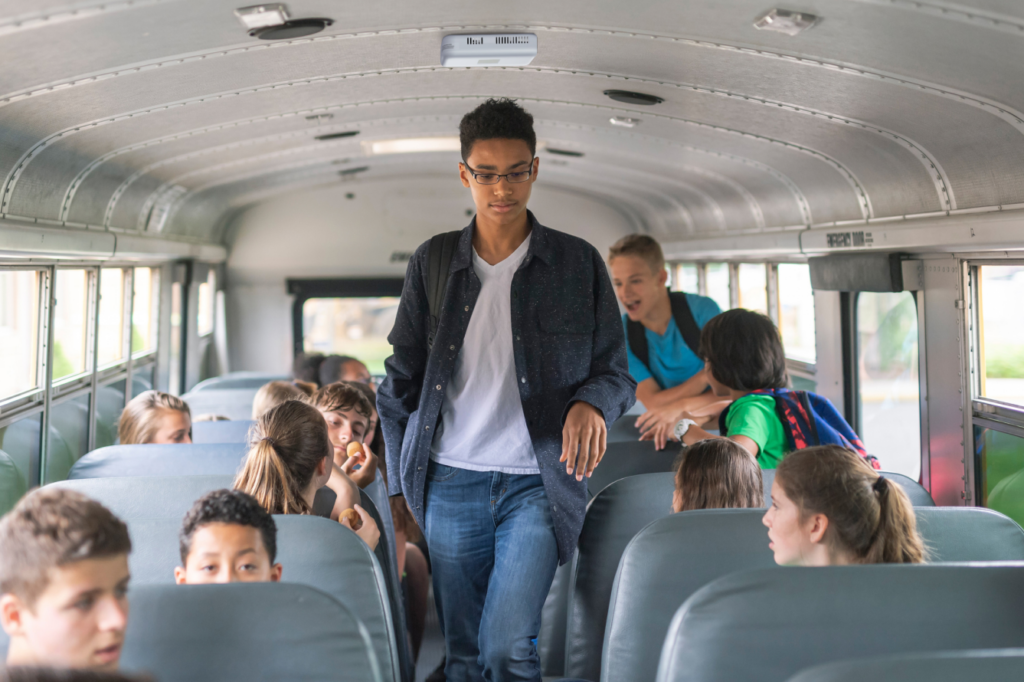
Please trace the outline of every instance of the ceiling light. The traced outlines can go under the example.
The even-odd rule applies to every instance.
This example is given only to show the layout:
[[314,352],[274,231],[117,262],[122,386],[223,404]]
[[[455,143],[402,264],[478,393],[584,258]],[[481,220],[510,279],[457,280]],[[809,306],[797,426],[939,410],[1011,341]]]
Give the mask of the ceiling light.
[[584,154],[581,152],[569,150],[548,147],[546,151],[549,153],[563,156],[576,157],[582,157]]
[[334,133],[330,133],[316,136],[315,139],[319,141],[324,141],[352,137],[359,134],[359,130],[351,130],[349,131],[343,131]]
[[775,8],[771,10],[754,22],[754,28],[778,32],[793,36],[815,25],[820,19],[816,15]]
[[641,121],[638,119],[629,117],[617,116],[610,117],[610,122],[612,125],[630,128],[634,127]]
[[605,90],[603,94],[616,101],[636,105],[650,106],[662,103],[664,99],[657,96],[629,91],[619,90]]
[[286,4],[275,3],[262,5],[249,6],[236,9],[235,13],[250,35],[265,40],[293,39],[314,34],[333,24],[333,20],[325,18],[311,18],[291,19]]
[[461,142],[459,137],[452,136],[448,137],[436,137],[408,138],[388,140],[365,141],[363,145],[365,153],[377,155],[384,154],[430,152],[456,152],[461,151]]

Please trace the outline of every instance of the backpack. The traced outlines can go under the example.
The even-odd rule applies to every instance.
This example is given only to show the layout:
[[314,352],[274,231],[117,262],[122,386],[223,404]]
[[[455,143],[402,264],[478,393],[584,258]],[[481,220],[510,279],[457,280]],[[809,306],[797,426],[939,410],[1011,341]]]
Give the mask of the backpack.
[[428,351],[432,349],[439,323],[440,313],[444,298],[449,277],[450,265],[456,249],[462,230],[458,230],[433,236],[430,240],[428,251],[427,282],[427,294],[429,309],[428,336],[427,342]]
[[[701,334],[701,330],[693,315],[684,292],[668,292],[674,321],[685,343],[696,356],[700,357],[699,351]],[[644,326],[639,322],[627,319],[627,340],[629,348],[637,358],[650,370],[649,357],[649,349]]]
[[[877,458],[868,454],[863,443],[851,427],[828,399],[815,393],[784,388],[755,390],[751,394],[757,395],[771,395],[775,401],[776,413],[782,423],[786,437],[788,452],[813,446],[835,444],[858,453],[876,470],[880,470],[881,466]],[[726,421],[728,407],[719,415],[719,428],[721,435],[727,436]]]

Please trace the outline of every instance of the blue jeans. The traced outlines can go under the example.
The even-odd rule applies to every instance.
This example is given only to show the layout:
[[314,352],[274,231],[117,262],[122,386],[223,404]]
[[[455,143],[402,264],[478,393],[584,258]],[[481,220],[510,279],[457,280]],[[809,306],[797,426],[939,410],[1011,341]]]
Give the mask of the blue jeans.
[[558,560],[557,547],[548,500],[540,475],[519,475],[472,471],[429,462],[426,487],[425,534],[430,553],[435,599],[446,643],[447,661],[445,673],[449,682],[504,682],[512,680],[541,681],[540,663],[535,642],[539,631],[542,607],[549,592]]

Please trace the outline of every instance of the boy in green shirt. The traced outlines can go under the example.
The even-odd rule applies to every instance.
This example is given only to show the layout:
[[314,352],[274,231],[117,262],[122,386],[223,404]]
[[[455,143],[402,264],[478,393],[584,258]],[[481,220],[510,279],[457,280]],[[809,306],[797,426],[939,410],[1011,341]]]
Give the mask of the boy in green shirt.
[[714,317],[702,329],[700,353],[704,359],[708,381],[716,396],[733,401],[721,421],[721,436],[715,436],[698,427],[694,420],[684,417],[675,427],[675,437],[688,445],[710,438],[726,437],[753,453],[762,469],[773,469],[781,462],[786,446],[786,437],[783,424],[777,415],[773,395],[753,393],[762,389],[785,388],[788,382],[785,357],[778,330],[767,316],[744,309],[734,309]]

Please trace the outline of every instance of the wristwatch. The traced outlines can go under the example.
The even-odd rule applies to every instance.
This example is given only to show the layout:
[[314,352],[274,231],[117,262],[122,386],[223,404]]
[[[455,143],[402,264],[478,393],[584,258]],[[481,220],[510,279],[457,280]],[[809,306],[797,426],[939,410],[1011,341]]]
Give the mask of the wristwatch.
[[676,423],[674,430],[674,436],[682,442],[683,437],[691,426],[697,425],[697,422],[691,419],[685,418]]

